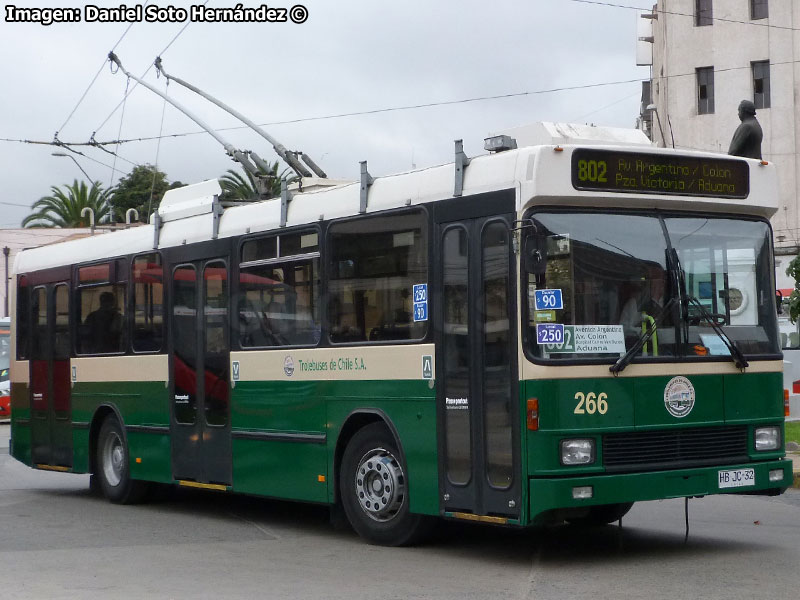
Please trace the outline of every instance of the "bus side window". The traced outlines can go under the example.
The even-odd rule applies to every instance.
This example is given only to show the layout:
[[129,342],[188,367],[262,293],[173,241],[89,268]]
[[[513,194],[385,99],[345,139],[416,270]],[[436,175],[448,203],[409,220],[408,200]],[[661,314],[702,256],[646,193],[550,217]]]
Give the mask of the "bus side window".
[[238,319],[237,323],[240,347],[246,348],[317,345],[320,338],[319,296],[320,280],[318,235],[316,231],[305,231],[246,241],[243,245],[239,279]]
[[161,350],[163,342],[164,306],[163,268],[160,254],[155,253],[135,257],[133,264],[133,314],[132,345],[134,352],[157,352]]
[[117,353],[124,350],[124,323],[125,316],[124,307],[125,285],[109,285],[79,290],[79,294],[81,322],[79,329],[79,354],[100,354]]
[[414,305],[412,294],[415,285],[420,286],[428,282],[427,245],[427,226],[424,214],[420,210],[387,216],[371,216],[334,223],[330,228],[329,332],[333,343],[364,342],[379,342],[401,340],[418,340],[425,337],[427,330],[427,320],[412,320]]

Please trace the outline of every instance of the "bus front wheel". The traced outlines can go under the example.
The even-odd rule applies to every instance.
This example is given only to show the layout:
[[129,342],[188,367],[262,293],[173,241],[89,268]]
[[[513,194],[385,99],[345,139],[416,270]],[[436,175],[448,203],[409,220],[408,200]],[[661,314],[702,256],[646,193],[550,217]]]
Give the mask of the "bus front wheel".
[[410,513],[406,471],[392,435],[382,423],[374,423],[359,430],[348,443],[343,454],[339,482],[339,491],[343,507],[350,523],[357,533],[369,543],[388,546],[402,546],[418,542],[430,531],[431,517]]
[[114,503],[123,504],[130,504],[140,502],[148,491],[146,482],[131,479],[129,471],[129,456],[128,451],[119,421],[113,416],[108,416],[104,421],[99,432],[97,444],[96,469],[95,475],[98,479],[100,488],[107,499]]

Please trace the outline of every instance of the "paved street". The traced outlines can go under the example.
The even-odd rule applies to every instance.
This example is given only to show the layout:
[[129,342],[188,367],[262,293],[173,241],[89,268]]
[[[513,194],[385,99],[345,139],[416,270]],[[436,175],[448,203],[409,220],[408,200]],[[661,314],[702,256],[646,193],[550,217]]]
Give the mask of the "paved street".
[[118,507],[88,493],[88,476],[32,471],[7,456],[8,424],[0,427],[0,560],[3,576],[0,598],[30,599],[53,598],[371,598],[545,599],[574,598],[796,598],[800,545],[800,490],[791,490],[779,498],[721,497],[690,501],[690,540],[685,544],[682,500],[645,503],[635,506],[619,530],[617,526],[583,530],[567,526],[528,532],[449,524],[426,547],[393,549],[365,545],[352,532],[336,530],[328,522],[327,508],[210,493],[178,491],[141,506]]

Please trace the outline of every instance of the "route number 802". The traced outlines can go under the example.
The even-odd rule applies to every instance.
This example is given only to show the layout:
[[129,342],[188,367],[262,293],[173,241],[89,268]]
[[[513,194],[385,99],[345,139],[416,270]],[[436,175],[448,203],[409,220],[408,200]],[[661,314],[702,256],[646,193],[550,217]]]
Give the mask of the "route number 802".
[[582,182],[596,182],[607,183],[607,165],[606,161],[585,160],[578,160],[578,180]]
[[574,410],[574,414],[595,414],[596,412],[602,415],[606,414],[608,409],[607,394],[602,392],[598,395],[593,392],[586,394],[582,392],[577,392],[574,398],[579,402]]

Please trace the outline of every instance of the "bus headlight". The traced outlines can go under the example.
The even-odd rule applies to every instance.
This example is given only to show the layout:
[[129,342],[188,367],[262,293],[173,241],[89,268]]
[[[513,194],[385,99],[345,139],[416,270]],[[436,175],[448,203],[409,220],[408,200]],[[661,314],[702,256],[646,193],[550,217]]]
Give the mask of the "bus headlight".
[[581,465],[592,464],[595,459],[595,441],[592,439],[566,439],[561,441],[560,446],[560,460],[562,465]]
[[776,450],[780,448],[781,442],[781,438],[780,427],[772,426],[774,427],[764,427],[756,428],[754,433],[755,443],[755,449],[758,451]]

